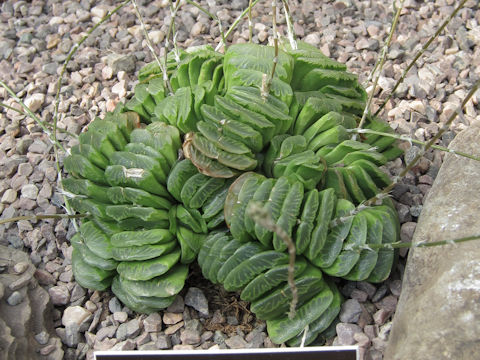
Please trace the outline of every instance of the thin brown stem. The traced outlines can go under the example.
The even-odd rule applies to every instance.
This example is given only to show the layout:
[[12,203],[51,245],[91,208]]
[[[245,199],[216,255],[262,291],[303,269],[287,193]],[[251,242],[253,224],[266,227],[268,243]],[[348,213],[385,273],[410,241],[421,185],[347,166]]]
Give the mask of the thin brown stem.
[[423,248],[440,246],[449,244],[451,245],[480,239],[480,235],[475,235],[471,236],[454,239],[428,242],[427,241],[415,242],[397,242],[386,244],[370,244],[358,246],[353,246],[347,250],[357,251],[361,250],[388,249],[411,248]]
[[286,19],[287,27],[288,38],[292,49],[295,50],[297,49],[296,35],[293,26],[293,19],[290,10],[289,5],[289,1],[287,0],[282,0],[284,10]]
[[[7,84],[0,80],[0,86],[2,86],[16,102],[22,106],[26,113],[24,113],[16,109],[15,110],[20,112],[25,115],[33,119],[42,129],[48,137],[54,146],[60,148],[63,152],[65,149],[62,144],[59,143],[53,133],[49,130],[44,122],[34,113],[30,109],[15,93]],[[15,108],[10,108],[13,109]]]
[[420,57],[421,57],[431,44],[439,35],[458,12],[465,4],[469,0],[462,0],[459,4],[446,20],[442,24],[431,38],[422,46],[421,50],[417,53],[412,61],[411,61],[403,72],[400,78],[395,85],[390,93],[379,108],[375,113],[374,116],[378,115],[386,105],[389,100],[390,100],[397,89],[403,82],[407,74],[411,69]]
[[281,226],[277,225],[266,209],[257,203],[253,203],[248,205],[247,211],[248,215],[257,223],[268,230],[273,232],[283,240],[287,247],[289,253],[288,282],[292,295],[292,299],[290,305],[289,317],[290,319],[294,318],[298,301],[298,291],[295,282],[295,268],[296,250],[295,245],[290,237]]
[[[400,5],[397,9],[390,29],[388,38],[384,45],[380,58],[377,62],[368,80],[368,83],[375,73],[372,91],[369,95],[368,100],[363,112],[361,120],[358,126],[360,128],[362,128],[365,122],[371,106],[375,93],[380,75],[386,60],[386,56],[392,40],[394,32],[398,23],[399,18],[401,12],[403,8],[404,0],[400,0]],[[356,141],[356,134],[351,138]]]
[[158,57],[154,49],[144,21],[140,11],[136,2],[136,0],[129,0],[131,1],[137,17],[141,25],[142,30],[144,34],[145,39],[147,46],[158,65],[162,73],[164,82],[164,86],[171,92],[172,92],[171,86],[168,77],[166,67],[166,61],[163,65]]
[[221,43],[218,45],[222,45],[223,44],[226,48],[226,40],[221,21],[218,17],[218,16],[212,13],[206,9],[196,2],[191,0],[185,0],[187,3],[197,8],[205,14],[217,22],[221,36]]
[[86,214],[76,214],[72,215],[64,214],[51,214],[49,215],[40,215],[20,216],[3,219],[0,220],[0,225],[2,224],[24,220],[33,221],[37,221],[47,219],[63,219],[65,218],[70,219],[74,219],[83,218],[89,216]]
[[447,121],[433,138],[425,144],[423,148],[406,166],[399,175],[395,177],[390,185],[385,188],[376,195],[361,204],[344,217],[331,220],[329,227],[331,228],[341,223],[346,219],[354,215],[363,209],[381,202],[383,198],[388,197],[390,192],[400,179],[404,177],[416,164],[428,149],[432,148],[437,140],[447,131],[458,114],[460,114],[465,106],[478,89],[480,86],[480,80],[478,80],[466,96],[461,104],[456,111],[451,114]]
[[[249,7],[242,12],[237,18],[226,33],[225,34],[225,38],[227,39],[236,28],[242,19],[247,15],[248,11],[256,5],[259,1],[260,0],[254,0]],[[221,45],[222,44],[218,44],[216,48],[215,47],[215,51],[218,51],[220,49]]]
[[249,37],[249,42],[252,43],[253,31],[253,25],[251,9],[252,7],[252,0],[249,0],[248,13],[248,19]]
[[[369,129],[365,128],[366,129],[350,129],[346,131],[348,132],[360,134],[368,134],[377,135],[394,138],[399,140],[406,141],[410,143],[414,143],[419,145],[426,146],[427,142],[411,138],[404,135],[399,135],[395,133],[387,133]],[[471,159],[476,161],[480,161],[480,157],[475,156],[459,151],[458,151],[441,146],[437,145],[431,145],[431,148],[442,151],[447,152],[459,156]]]
[[276,0],[272,0],[272,26],[274,46],[274,55],[271,72],[266,81],[262,81],[261,95],[265,102],[266,98],[267,99],[273,80],[275,74],[276,68],[278,61],[278,43],[277,24],[276,13],[277,9],[276,4]]

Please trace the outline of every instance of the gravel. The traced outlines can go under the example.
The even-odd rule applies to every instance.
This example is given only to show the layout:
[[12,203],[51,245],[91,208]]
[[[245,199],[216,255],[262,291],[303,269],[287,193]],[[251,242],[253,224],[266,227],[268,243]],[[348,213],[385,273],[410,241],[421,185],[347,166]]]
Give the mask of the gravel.
[[[82,289],[72,277],[70,239],[76,230],[66,219],[0,224],[0,243],[25,250],[36,267],[34,276],[48,292],[55,307],[54,316],[58,334],[64,343],[65,359],[92,359],[93,350],[166,349],[274,347],[266,334],[264,322],[256,320],[237,297],[203,281],[192,281],[167,310],[150,316],[134,314],[109,293]],[[8,0],[1,3],[0,20],[0,76],[44,122],[51,122],[58,77],[67,54],[89,28],[115,6],[110,0],[92,8],[91,2],[34,1],[30,4]],[[461,102],[473,83],[480,77],[480,12],[477,2],[470,0],[412,70],[380,114],[398,134],[412,136],[425,142],[431,139]],[[60,89],[61,98],[58,128],[77,134],[96,116],[100,116],[122,99],[131,95],[136,82],[136,73],[144,64],[153,60],[146,46],[132,7],[128,5],[98,29],[81,47],[70,63]],[[320,48],[327,55],[344,63],[365,83],[384,44],[393,14],[390,1],[290,1],[295,29],[300,38]],[[15,111],[2,109],[0,118],[0,218],[46,213],[63,213],[63,199],[58,187],[52,144],[39,126]],[[390,278],[382,284],[339,282],[339,286],[347,301],[343,305],[336,337],[327,340],[327,344],[359,344],[364,359],[381,359],[401,289],[401,282],[407,249],[401,249],[399,261]],[[420,2],[407,0],[380,80],[372,110],[376,110],[389,93],[415,53],[453,9],[454,2],[450,0]],[[411,241],[422,206],[442,162],[443,153],[429,150],[419,162],[393,189],[392,197],[401,220],[401,241]],[[219,27],[193,6],[187,5],[179,12],[177,40],[180,47],[220,42]],[[156,0],[140,6],[155,49],[159,54],[169,25],[162,21],[170,16],[165,0]],[[253,41],[266,43],[272,35],[269,2],[263,0],[255,7]],[[465,115],[456,119],[438,145],[447,146],[457,132],[479,119],[480,92],[466,106]],[[209,9],[222,19],[224,27],[233,22],[247,4],[247,0],[233,0]],[[394,177],[401,172],[406,162],[422,150],[405,141],[401,146],[406,151],[403,157],[386,165],[384,169]],[[248,26],[245,20],[227,40],[234,42],[248,42]],[[20,301],[23,287],[28,286],[28,280],[7,298],[10,305]],[[67,149],[76,142],[68,134],[58,133],[58,138]],[[0,102],[19,108],[2,87]],[[285,19],[279,19],[278,30],[285,34]],[[40,352],[46,355],[55,348],[47,344]],[[44,335],[36,334],[37,342],[49,341]],[[61,323],[71,313],[76,315],[66,324]]]

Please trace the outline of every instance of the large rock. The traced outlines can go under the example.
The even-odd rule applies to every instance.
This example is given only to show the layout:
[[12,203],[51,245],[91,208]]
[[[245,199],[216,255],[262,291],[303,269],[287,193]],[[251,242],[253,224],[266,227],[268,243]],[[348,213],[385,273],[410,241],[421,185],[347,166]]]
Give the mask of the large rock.
[[[5,294],[0,300],[0,360],[30,359],[59,360],[63,358],[63,352],[60,339],[55,334],[51,313],[52,306],[47,291],[39,286],[34,276],[35,268],[29,259],[28,255],[20,251],[0,245],[0,266],[3,270],[0,274],[0,282],[3,286]],[[11,305],[6,301],[13,293],[17,293],[19,301]],[[35,339],[36,334],[38,340],[41,333],[49,334],[47,342],[39,341]],[[48,346],[48,355],[41,355]]]
[[[410,251],[403,281],[403,287],[384,359],[436,359],[471,359],[478,358],[480,351],[480,240],[458,244],[427,248],[418,248]],[[414,243],[453,239],[480,234],[480,162],[448,154],[433,186],[425,202],[413,239]],[[480,127],[472,126],[458,135],[449,147],[480,157]]]

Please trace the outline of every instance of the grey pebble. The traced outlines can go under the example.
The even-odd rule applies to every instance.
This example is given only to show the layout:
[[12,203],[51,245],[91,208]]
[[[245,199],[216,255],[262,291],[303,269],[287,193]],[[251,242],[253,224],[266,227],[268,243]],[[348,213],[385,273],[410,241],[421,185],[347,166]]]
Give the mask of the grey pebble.
[[187,292],[185,299],[185,304],[193,308],[198,311],[200,315],[204,317],[208,317],[209,313],[208,302],[202,290],[198,288],[194,287],[190,287]]
[[128,322],[121,324],[118,328],[116,334],[116,338],[120,341],[122,341],[128,338],[132,338],[136,336],[140,333],[141,328],[140,327],[140,323],[138,319],[133,319]]
[[125,55],[113,53],[113,54],[108,55],[107,60],[107,64],[112,68],[114,75],[121,71],[130,72],[134,71],[135,67],[136,59],[134,55],[130,54]]
[[46,331],[42,331],[34,336],[35,340],[41,345],[45,345],[47,344],[50,337],[49,333]]
[[227,337],[225,335],[222,331],[218,330],[216,330],[214,334],[213,340],[216,344],[220,345],[225,344],[225,341]]
[[109,326],[103,327],[98,330],[96,334],[96,339],[99,341],[101,341],[106,338],[112,338],[115,334],[118,328],[118,326],[113,325]]
[[155,343],[156,348],[162,350],[168,349],[172,347],[172,344],[169,336],[164,334],[161,334],[157,336],[157,339]]
[[14,291],[7,299],[7,303],[11,306],[15,306],[19,304],[23,301],[24,297],[21,292],[17,291]]
[[144,330],[149,333],[152,332],[160,332],[162,328],[162,319],[159,313],[152,313],[145,318],[143,322]]
[[376,302],[380,301],[386,294],[388,290],[388,288],[386,284],[382,284],[376,291],[371,300],[375,303]]
[[353,299],[348,299],[342,304],[341,309],[339,316],[340,321],[346,323],[356,323],[359,319],[360,316],[362,312],[362,308],[360,304],[357,300]]
[[410,207],[410,214],[414,217],[419,217],[421,213],[423,206],[421,205],[414,205]]
[[7,189],[4,193],[1,199],[1,203],[6,204],[12,204],[17,198],[17,193],[15,190],[11,189]]
[[231,349],[241,349],[246,348],[248,344],[244,339],[244,338],[239,335],[235,335],[225,340],[225,344]]
[[361,282],[357,282],[356,286],[358,289],[367,293],[369,298],[372,298],[376,292],[377,290],[376,286],[370,283],[363,281]]
[[68,304],[70,298],[70,294],[68,288],[65,286],[61,285],[59,286],[55,286],[51,287],[48,291],[53,304],[56,305],[64,305]]
[[177,313],[183,313],[185,306],[183,298],[179,295],[177,295],[172,303],[167,309],[168,312]]
[[123,306],[122,305],[119,300],[115,297],[112,297],[109,301],[108,306],[111,313],[119,312],[122,311]]
[[337,339],[339,345],[354,345],[355,343],[354,334],[363,332],[362,331],[362,330],[359,326],[355,324],[350,324],[340,323],[336,325],[337,337],[338,341]]
[[80,341],[80,327],[78,324],[71,322],[65,328],[65,342],[67,346],[72,347],[76,347]]
[[185,329],[193,330],[199,332],[200,332],[203,330],[203,326],[201,322],[197,319],[192,319],[188,320],[185,320],[185,321],[184,325]]
[[201,339],[201,334],[199,331],[191,329],[185,329],[181,331],[180,337],[182,344],[194,345],[200,343]]

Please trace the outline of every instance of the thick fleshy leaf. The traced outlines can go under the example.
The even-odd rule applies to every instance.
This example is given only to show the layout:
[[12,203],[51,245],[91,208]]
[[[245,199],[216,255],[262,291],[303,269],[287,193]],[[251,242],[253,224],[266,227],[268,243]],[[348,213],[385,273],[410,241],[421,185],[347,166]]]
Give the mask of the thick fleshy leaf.
[[245,87],[235,86],[228,90],[227,96],[228,98],[252,111],[262,114],[264,116],[276,126],[276,132],[277,134],[286,132],[290,127],[293,121],[289,114],[289,108],[282,102],[280,100],[269,94],[264,101],[260,89]]
[[180,261],[184,264],[188,264],[195,260],[197,256],[201,246],[206,236],[205,234],[195,233],[184,227],[180,226],[177,231],[177,238],[180,244],[181,248],[181,256]]
[[116,247],[112,248],[113,258],[118,261],[139,261],[151,259],[156,258],[164,254],[167,254],[178,246],[178,241],[172,241],[171,242],[163,244],[146,245],[125,247]]
[[251,127],[251,126],[237,120],[231,118],[219,110],[215,107],[207,105],[203,105],[201,108],[201,112],[204,120],[214,126],[224,135],[243,143],[255,152],[260,152],[263,147],[263,139],[261,133]]
[[140,219],[144,221],[157,221],[168,220],[168,212],[165,210],[160,210],[152,208],[146,207],[137,206],[121,205],[110,205],[106,207],[107,215],[116,220],[119,221],[130,218],[136,218]]
[[371,162],[367,160],[361,159],[353,162],[351,165],[357,165],[361,167],[365,170],[375,183],[378,188],[384,188],[390,185],[391,181],[387,174],[381,170]]
[[70,173],[74,176],[83,178],[88,179],[92,181],[101,185],[107,185],[104,173],[102,169],[92,164],[88,159],[81,155],[74,154],[69,156],[64,159],[64,169]]
[[202,185],[190,199],[189,206],[190,208],[197,209],[203,206],[208,199],[217,191],[221,189],[225,183],[225,180],[221,178],[210,178],[206,183]]
[[378,251],[367,247],[370,244],[381,244],[382,242],[383,226],[382,219],[372,213],[370,209],[361,212],[366,217],[367,223],[367,237],[366,242],[367,248],[361,251],[359,260],[349,273],[343,278],[353,281],[362,281],[368,278],[375,266],[378,258]]
[[188,274],[188,267],[185,265],[177,264],[165,274],[145,281],[135,281],[121,278],[122,286],[128,292],[137,296],[154,297],[162,297],[162,298],[174,296],[180,292],[184,286],[184,284]]
[[109,271],[110,270],[115,270],[118,264],[118,262],[112,259],[105,259],[98,256],[94,253],[86,246],[83,238],[80,233],[76,233],[71,239],[70,241],[73,247],[76,251],[80,253],[81,257],[86,264],[100,269]]
[[[272,189],[275,183],[275,179],[265,179],[257,188],[251,199],[251,203],[256,203],[260,206],[265,206],[266,201],[268,200]],[[249,233],[250,235],[255,236],[255,222],[253,218],[249,214],[246,210],[244,217],[244,221],[245,231]]]
[[343,249],[330,267],[322,269],[324,272],[332,276],[338,277],[342,277],[348,274],[356,264],[360,257],[360,251],[350,248],[365,245],[367,238],[367,218],[361,213],[359,213],[354,216],[350,231],[343,245]]
[[100,186],[86,179],[76,179],[72,177],[67,178],[63,178],[62,183],[64,190],[77,195],[82,195],[87,196],[103,203],[111,203],[110,199],[107,194],[109,188],[104,186]]
[[198,173],[198,169],[194,166],[190,160],[185,159],[176,163],[172,169],[169,175],[167,182],[167,189],[177,201],[182,201],[181,196],[181,192],[185,183],[192,177]]
[[161,275],[165,273],[175,265],[180,258],[180,248],[170,253],[153,259],[142,261],[125,261],[120,263],[117,268],[117,272],[123,277],[130,280],[148,280]]
[[[303,133],[303,135],[308,143],[315,137],[319,134],[335,126],[340,125],[347,129],[355,128],[357,125],[355,118],[348,114],[331,111],[326,114],[322,116],[308,127]],[[307,110],[307,107],[303,108]],[[328,160],[326,159],[329,164]]]
[[234,154],[252,154],[251,150],[243,143],[224,135],[218,131],[218,128],[210,123],[205,122],[201,121],[197,125],[199,131],[204,137],[218,148]]
[[354,174],[348,168],[340,167],[339,170],[343,177],[344,183],[352,201],[357,205],[362,203],[367,200],[367,198],[360,187]]
[[310,243],[311,236],[314,226],[314,222],[319,206],[319,197],[318,190],[314,189],[307,193],[303,200],[302,208],[302,212],[299,221],[297,228],[296,226],[295,237],[296,253],[300,255],[307,249]]
[[71,154],[75,154],[80,155],[84,157],[89,160],[92,164],[104,170],[109,164],[108,159],[99,151],[91,145],[79,143],[71,148]]
[[217,278],[218,272],[221,267],[226,260],[232,255],[241,244],[241,243],[236,240],[229,237],[225,237],[224,240],[217,240],[209,253],[206,259],[206,265],[210,262],[210,266],[206,266],[205,271],[208,279],[214,283],[218,282]]
[[[279,219],[285,199],[291,187],[291,185],[288,179],[283,177],[278,179],[273,187],[268,200],[265,205],[265,209],[270,215],[273,221],[277,221]],[[264,227],[257,223],[255,226],[255,233],[257,238],[264,246],[271,247],[272,237],[273,237],[272,232]]]
[[333,85],[347,87],[353,87],[357,85],[357,76],[348,72],[328,69],[315,68],[308,72],[304,77],[301,83],[301,87],[303,91],[309,91],[318,90],[325,86],[329,85]]
[[[315,258],[310,260],[316,265],[323,269],[330,267],[338,256],[342,248],[344,241],[348,235],[353,221],[353,216],[350,216],[338,225],[332,228],[328,234],[324,245],[321,250],[320,254]],[[338,199],[336,206],[334,218],[344,217],[356,208],[352,203],[344,199]]]
[[127,142],[122,132],[116,123],[111,121],[101,119],[97,117],[95,120],[88,124],[88,128],[90,132],[104,134],[106,135],[114,147],[118,150],[123,150]]
[[220,237],[228,236],[226,231],[220,231],[218,232],[212,232],[205,238],[203,243],[199,251],[198,257],[197,258],[197,262],[202,269],[203,272],[203,268],[206,264],[206,260],[209,254],[211,249],[218,239],[222,238]]
[[206,224],[205,219],[203,218],[198,210],[186,208],[181,205],[177,205],[176,216],[179,224],[182,224],[197,233],[207,233],[208,230]]
[[[245,287],[241,293],[241,299],[245,301],[253,301],[260,298],[264,294],[271,290],[288,279],[288,269],[289,265],[281,265],[272,268],[269,270],[257,276],[251,281]],[[307,263],[303,257],[297,257],[295,263],[294,272],[296,278],[303,273],[307,267]]]
[[333,295],[329,288],[326,287],[312,299],[298,309],[293,319],[284,316],[278,319],[267,321],[267,325],[268,333],[274,343],[279,344],[291,339],[300,333],[306,326],[320,317],[327,309],[333,300]]
[[170,209],[171,205],[172,205],[170,201],[163,197],[151,194],[145,191],[144,190],[126,187],[111,187],[106,190],[106,194],[109,200],[114,204],[130,204],[151,207],[158,209]]
[[276,128],[274,124],[263,115],[246,108],[226,97],[216,96],[215,99],[215,106],[232,119],[237,120],[245,124],[250,126],[261,134],[263,138],[264,144],[268,143],[274,135]]
[[78,212],[84,214],[88,214],[92,216],[106,220],[112,220],[106,213],[106,207],[108,204],[101,203],[97,201],[86,198],[76,197],[70,199],[70,204],[73,209]]
[[136,154],[129,152],[118,151],[114,153],[110,159],[113,166],[114,165],[118,165],[123,166],[128,169],[142,169],[150,171],[161,184],[166,184],[167,175],[164,169],[160,163],[159,159],[155,159],[145,155]]
[[[386,206],[380,206],[375,208],[377,217],[379,215],[383,222],[382,243],[385,244],[396,242],[399,238],[399,225],[398,218],[392,209]],[[378,256],[377,263],[367,279],[367,281],[377,283],[386,280],[390,273],[395,257],[395,253],[394,249],[383,248],[378,251]]]
[[196,173],[196,174],[187,179],[183,185],[180,194],[180,199],[185,205],[190,207],[190,202],[198,190],[207,183],[211,179],[205,175],[200,173]]
[[223,150],[217,147],[215,143],[211,142],[204,137],[200,134],[192,134],[191,139],[193,146],[197,148],[203,155],[219,162],[219,163],[234,169],[244,171],[252,170],[257,166],[257,161],[251,157],[246,155],[240,154],[230,153]]
[[115,148],[106,134],[90,131],[79,134],[79,142],[82,144],[87,144],[95,148],[101,153],[108,159],[116,150]]
[[[257,70],[249,69],[240,69],[234,72],[230,80],[230,86],[253,86],[261,90],[264,82],[264,73]],[[285,82],[277,78],[273,78],[270,87],[270,93],[289,106],[293,97],[293,92],[290,86]]]
[[153,230],[135,231],[128,231],[122,232],[112,235],[111,240],[112,246],[117,247],[122,247],[137,246],[150,244],[163,244],[169,242],[173,239],[173,235],[166,229],[151,229]]
[[234,205],[232,210],[231,217],[228,221],[230,225],[230,231],[233,237],[237,239],[242,242],[249,241],[251,238],[249,234],[246,230],[244,220],[248,205],[258,187],[265,179],[262,175],[254,174],[247,179],[243,184],[238,195],[237,201]]
[[[309,97],[306,101],[301,110],[295,122],[293,133],[297,135],[306,133],[308,138],[313,137],[310,133],[314,130],[308,131],[312,126],[316,129],[319,125],[315,126],[316,122],[320,119],[325,115],[331,112],[337,112],[337,113],[341,111],[341,106],[330,100],[323,97]],[[320,131],[315,132],[317,135]],[[330,125],[328,128],[324,130],[324,131],[331,127]],[[327,124],[326,126],[331,124]]]
[[139,188],[148,192],[161,196],[168,197],[168,192],[165,186],[161,184],[149,170],[138,168],[126,168],[125,166],[117,165],[109,165],[105,171],[105,178],[111,186],[117,186]]
[[85,288],[101,291],[105,290],[111,285],[113,276],[114,276],[115,272],[101,269],[87,264],[82,257],[80,253],[77,249],[73,249],[72,256],[72,269],[75,280],[80,285]]
[[125,290],[121,284],[121,277],[117,276],[113,280],[111,288],[113,292],[118,299],[123,302],[126,306],[132,310],[137,312],[149,314],[157,311],[161,309],[166,308],[174,301],[175,297],[173,296],[168,298],[150,297],[142,297],[132,294]]
[[232,270],[237,266],[246,260],[255,255],[260,253],[265,249],[259,244],[254,242],[250,242],[243,245],[236,250],[232,256],[228,258],[228,259],[221,267],[218,272],[217,277],[218,281],[223,283],[225,279]]
[[311,344],[317,338],[319,334],[326,330],[333,322],[340,312],[343,300],[342,296],[336,286],[331,280],[327,280],[327,283],[333,295],[332,301],[326,310],[315,320],[311,322],[308,326],[308,331],[305,337],[302,331],[294,338],[288,341],[288,346],[299,346],[303,343],[307,345]]
[[[257,300],[253,301],[250,307],[251,311],[254,312],[257,317],[264,320],[271,320],[280,317],[284,317],[289,309],[290,303],[292,299],[292,294],[291,289],[288,283],[284,283],[265,296]],[[322,274],[321,270],[311,265],[295,279],[299,303],[302,303],[307,301],[313,297],[322,289],[326,286]]]
[[326,240],[329,227],[334,211],[335,205],[337,201],[334,190],[332,189],[327,189],[319,192],[319,203],[320,205],[314,223],[314,228],[311,237],[311,242],[305,255],[311,260],[316,258],[321,252]]
[[213,177],[225,178],[229,178],[234,177],[237,173],[231,169],[226,166],[221,164],[217,161],[209,158],[204,155],[194,147],[191,141],[187,138],[183,145],[183,149],[185,157],[191,161],[197,168],[202,174]]
[[112,245],[109,237],[96,225],[93,222],[89,221],[83,223],[80,227],[80,232],[84,241],[86,246],[96,255],[102,258],[107,259],[113,259],[112,249]]
[[[281,214],[278,219],[276,224],[285,231],[288,236],[291,237],[294,225],[297,223],[297,220],[304,195],[304,188],[302,182],[295,182],[291,187],[282,205]],[[287,245],[282,238],[276,233],[273,236],[273,246],[276,251],[283,251],[287,249]]]
[[214,193],[208,198],[206,200],[202,208],[202,217],[207,220],[212,218],[219,213],[223,212],[225,201],[227,195],[230,182],[226,182],[223,186]]
[[[230,88],[230,80],[233,74],[239,69],[250,69],[259,71],[265,74],[271,74],[273,69],[273,60],[276,54],[274,48],[270,46],[260,46],[256,44],[248,43],[243,44],[235,44],[230,46],[224,57],[225,71],[225,77],[228,85]],[[277,77],[283,81],[289,83],[291,79],[293,67],[293,59],[286,53],[280,49],[278,52],[277,63],[275,70],[275,77]]]
[[224,288],[228,291],[235,291],[241,289],[258,275],[269,268],[288,263],[289,259],[288,255],[284,253],[276,251],[266,251],[253,256],[240,264],[236,267],[228,274],[223,283]]

